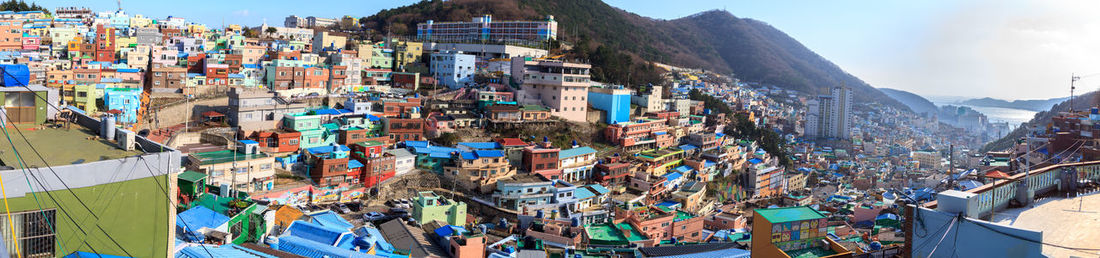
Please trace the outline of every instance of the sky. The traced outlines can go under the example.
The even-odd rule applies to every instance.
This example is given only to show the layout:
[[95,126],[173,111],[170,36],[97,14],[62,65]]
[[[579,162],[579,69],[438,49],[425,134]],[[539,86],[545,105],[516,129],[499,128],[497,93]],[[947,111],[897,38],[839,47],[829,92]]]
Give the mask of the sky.
[[[1094,13],[1100,9],[1100,1],[1072,0],[979,0],[975,1],[929,0],[912,1],[792,0],[757,1],[753,0],[680,0],[676,1],[638,0],[605,0],[610,5],[645,16],[662,19],[673,19],[712,9],[723,9],[739,17],[764,21],[779,29],[848,72],[876,87],[901,89],[925,96],[960,96],[1011,99],[1034,99],[1069,96],[1070,74],[1085,75],[1077,84],[1078,92],[1100,90],[1100,16]],[[255,26],[265,21],[278,26],[287,15],[329,17],[371,15],[380,10],[411,4],[417,0],[323,0],[299,1],[277,0],[196,0],[192,1],[134,0],[122,2],[122,7],[129,13],[153,17],[178,16],[215,26],[234,23]],[[86,6],[98,11],[117,9],[115,1],[91,0],[40,0],[33,1],[50,9],[61,6]]]

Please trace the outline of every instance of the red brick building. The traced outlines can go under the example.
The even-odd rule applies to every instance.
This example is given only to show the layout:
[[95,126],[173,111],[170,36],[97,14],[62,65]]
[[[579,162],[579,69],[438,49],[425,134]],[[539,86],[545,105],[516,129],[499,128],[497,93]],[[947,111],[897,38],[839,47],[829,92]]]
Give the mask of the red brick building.
[[544,136],[544,141],[535,145],[524,148],[523,153],[523,167],[528,173],[541,175],[545,178],[550,179],[560,179],[562,171],[559,164],[558,165],[560,148],[553,147],[551,143]]
[[297,151],[299,147],[300,132],[278,131],[271,132],[263,131],[255,131],[247,138],[259,142],[264,152],[272,152],[276,153]]
[[95,47],[95,53],[94,57],[95,61],[115,63],[115,43],[116,41],[115,28],[106,27],[101,24],[96,26],[96,36],[94,41]]

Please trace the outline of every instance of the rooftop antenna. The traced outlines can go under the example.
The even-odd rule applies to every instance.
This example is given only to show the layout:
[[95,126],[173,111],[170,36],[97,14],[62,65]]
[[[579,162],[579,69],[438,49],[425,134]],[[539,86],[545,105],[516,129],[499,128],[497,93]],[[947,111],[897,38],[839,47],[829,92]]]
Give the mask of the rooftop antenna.
[[117,13],[121,13],[122,11],[121,2],[123,1],[119,0],[116,0],[117,8]]

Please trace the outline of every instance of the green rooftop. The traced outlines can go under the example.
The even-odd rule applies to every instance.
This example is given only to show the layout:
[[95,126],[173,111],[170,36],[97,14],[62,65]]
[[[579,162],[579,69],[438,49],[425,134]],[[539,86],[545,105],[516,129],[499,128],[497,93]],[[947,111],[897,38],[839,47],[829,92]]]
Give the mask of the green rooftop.
[[680,211],[676,211],[674,219],[675,221],[690,219],[695,217],[694,215],[684,212]]
[[630,224],[626,223],[619,223],[615,225],[619,228],[629,231],[632,234],[627,238],[630,242],[647,240],[640,232],[633,228]]
[[189,182],[197,182],[202,179],[206,178],[206,174],[189,170],[182,173],[177,177],[181,180],[183,180]]
[[235,161],[241,161],[267,157],[269,156],[263,153],[247,154],[240,153],[234,150],[221,150],[223,151],[203,152],[190,154],[201,160],[199,161],[204,165],[226,163]]
[[821,213],[807,206],[797,206],[793,207],[776,208],[764,209],[757,209],[754,211],[771,223],[781,223],[826,218]]
[[[232,216],[236,214],[229,214],[231,202],[236,199],[227,197],[222,197],[212,194],[201,194],[195,201],[192,207],[197,206],[203,206],[208,208],[214,211],[227,216]],[[245,201],[249,206],[252,203]],[[247,200],[247,197],[243,198]]]
[[813,248],[809,248],[798,250],[792,250],[785,253],[792,258],[815,258],[829,256],[837,253],[829,249],[818,247]]
[[356,143],[354,144],[366,147],[375,146],[384,145],[384,143],[379,141],[364,141],[362,142]]
[[[140,151],[128,151],[118,148],[116,144],[103,139],[88,139],[96,134],[91,131],[75,125],[69,130],[61,128],[36,128],[29,130],[33,125],[21,125],[19,130],[26,139],[21,138],[14,128],[9,127],[7,132],[11,135],[11,142],[0,140],[0,160],[3,164],[17,169],[21,166],[12,148],[12,143],[28,167],[60,166],[124,158],[139,155]],[[153,153],[161,150],[148,150]],[[41,159],[35,152],[41,153]]]

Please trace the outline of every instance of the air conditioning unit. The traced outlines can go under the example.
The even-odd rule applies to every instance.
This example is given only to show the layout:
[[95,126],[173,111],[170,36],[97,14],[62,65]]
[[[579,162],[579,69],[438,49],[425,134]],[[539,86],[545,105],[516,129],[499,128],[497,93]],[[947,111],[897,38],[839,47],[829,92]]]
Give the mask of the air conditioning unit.
[[123,129],[117,129],[115,139],[117,139],[118,145],[119,148],[128,151],[134,151],[136,144],[136,134],[131,131]]

